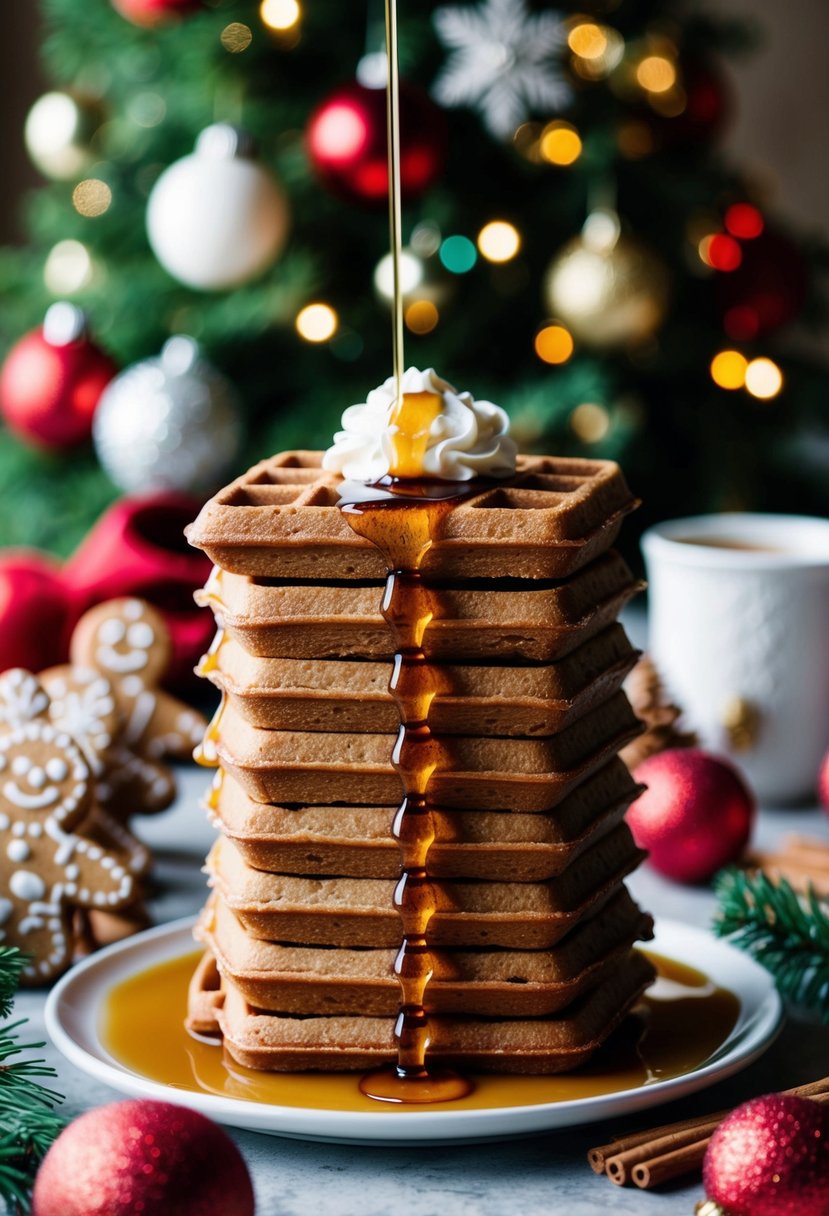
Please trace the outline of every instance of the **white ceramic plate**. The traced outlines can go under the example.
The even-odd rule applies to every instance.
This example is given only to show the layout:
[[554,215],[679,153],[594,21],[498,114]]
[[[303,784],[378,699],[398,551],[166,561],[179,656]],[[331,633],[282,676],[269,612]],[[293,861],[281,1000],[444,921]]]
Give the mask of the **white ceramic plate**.
[[149,967],[193,952],[192,919],[155,928],[104,950],[75,967],[52,990],[45,1008],[46,1028],[59,1050],[77,1067],[121,1092],[137,1097],[173,1099],[228,1125],[299,1139],[378,1144],[408,1144],[465,1143],[528,1135],[594,1121],[658,1105],[701,1089],[746,1067],[768,1047],[781,1025],[781,1002],[768,973],[744,954],[703,931],[674,922],[661,921],[649,949],[678,962],[697,967],[701,961],[710,980],[736,994],[742,1007],[735,1027],[720,1048],[697,1068],[680,1076],[597,1097],[529,1105],[483,1109],[390,1111],[380,1106],[376,1112],[338,1111],[311,1107],[281,1106],[170,1087],[130,1070],[109,1053],[99,1034],[100,1012],[107,995],[115,985]]

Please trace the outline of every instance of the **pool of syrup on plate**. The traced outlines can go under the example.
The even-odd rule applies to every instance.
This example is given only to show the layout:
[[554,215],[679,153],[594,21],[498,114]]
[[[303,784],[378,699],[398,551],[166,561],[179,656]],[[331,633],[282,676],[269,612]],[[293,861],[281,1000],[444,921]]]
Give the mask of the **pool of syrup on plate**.
[[722,1047],[736,1024],[741,1004],[733,993],[712,983],[702,971],[646,951],[658,970],[659,980],[589,1064],[572,1073],[550,1076],[474,1075],[474,1089],[467,1095],[448,1102],[424,1105],[378,1103],[360,1091],[360,1073],[292,1074],[264,1073],[242,1067],[226,1056],[220,1044],[191,1037],[184,1028],[188,986],[200,954],[193,952],[153,966],[113,986],[102,1009],[100,1031],[104,1046],[120,1064],[143,1077],[179,1089],[268,1104],[340,1111],[377,1112],[487,1109],[568,1101],[607,1095],[685,1074],[699,1067]]

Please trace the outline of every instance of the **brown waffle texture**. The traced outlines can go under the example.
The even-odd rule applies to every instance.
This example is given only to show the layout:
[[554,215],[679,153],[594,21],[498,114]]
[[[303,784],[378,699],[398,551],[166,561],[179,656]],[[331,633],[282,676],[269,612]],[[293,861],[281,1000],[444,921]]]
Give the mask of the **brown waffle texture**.
[[[622,1020],[653,977],[653,968],[633,944],[652,935],[652,921],[629,897],[624,879],[643,859],[623,819],[639,789],[618,754],[642,729],[621,687],[638,657],[615,618],[640,585],[612,546],[633,499],[617,466],[608,462],[520,456],[515,476],[497,484],[483,482],[444,513],[422,567],[432,614],[422,639],[435,690],[428,711],[435,768],[429,779],[430,833],[427,867],[432,913],[426,930],[433,971],[424,999],[432,1038],[428,1058],[476,1071],[554,1073],[583,1064]],[[264,461],[214,497],[188,531],[189,539],[217,563],[200,599],[217,617],[217,641],[200,668],[223,695],[203,749],[219,770],[204,803],[220,834],[206,862],[210,894],[196,933],[206,951],[191,984],[187,1022],[193,1031],[222,1036],[226,1052],[239,1064],[267,1070],[364,1070],[395,1060],[394,1024],[401,993],[393,967],[403,932],[393,896],[400,872],[399,850],[390,830],[403,790],[392,758],[400,717],[389,687],[395,640],[380,611],[387,572],[380,552],[354,532],[338,506],[340,479],[320,469],[320,452],[295,451]]]

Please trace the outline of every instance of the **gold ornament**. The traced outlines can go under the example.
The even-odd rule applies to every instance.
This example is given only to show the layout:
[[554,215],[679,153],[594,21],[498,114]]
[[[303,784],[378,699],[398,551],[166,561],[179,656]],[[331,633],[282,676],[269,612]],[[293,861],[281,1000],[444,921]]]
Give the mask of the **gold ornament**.
[[545,277],[545,297],[549,312],[565,324],[579,343],[599,349],[638,345],[652,338],[664,320],[669,300],[669,275],[661,260],[645,245],[621,233],[618,218],[612,211],[597,211],[589,216],[581,234],[568,242],[552,261]]
[[30,110],[25,123],[24,134],[27,150],[33,163],[45,176],[59,180],[67,180],[81,176],[95,158],[93,141],[105,118],[104,108],[97,98],[69,92],[54,91],[45,94],[36,101]]

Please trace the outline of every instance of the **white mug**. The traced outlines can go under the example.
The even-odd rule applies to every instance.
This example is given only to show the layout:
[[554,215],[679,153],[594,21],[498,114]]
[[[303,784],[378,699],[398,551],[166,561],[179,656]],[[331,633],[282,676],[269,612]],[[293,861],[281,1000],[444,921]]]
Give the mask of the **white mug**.
[[728,513],[676,520],[651,528],[641,540],[648,570],[650,614],[650,653],[672,698],[683,711],[683,724],[697,731],[703,746],[729,755],[744,771],[761,801],[774,805],[814,798],[819,766],[829,744],[829,520],[799,516]]

